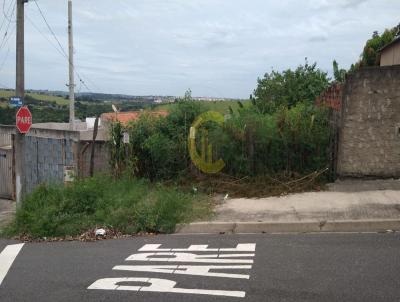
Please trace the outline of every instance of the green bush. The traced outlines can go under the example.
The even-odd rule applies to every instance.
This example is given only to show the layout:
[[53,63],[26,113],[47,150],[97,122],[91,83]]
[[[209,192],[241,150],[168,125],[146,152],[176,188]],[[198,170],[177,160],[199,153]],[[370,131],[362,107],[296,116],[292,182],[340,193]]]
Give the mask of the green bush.
[[237,115],[233,116],[226,124],[225,131],[228,135],[223,143],[223,158],[226,163],[226,173],[237,175],[272,175],[283,172],[287,173],[304,174],[327,167],[329,161],[328,152],[330,133],[327,110],[323,108],[318,108],[302,101],[290,109],[281,106],[274,114],[262,114],[252,108],[244,109]]
[[148,178],[152,180],[161,180],[170,179],[178,176],[184,174],[187,170],[190,160],[187,148],[187,136],[191,125],[197,116],[208,109],[204,106],[194,101],[188,100],[182,100],[177,102],[170,113],[167,117],[157,117],[149,113],[142,114],[139,119],[133,122],[129,125],[127,130],[130,137],[130,158],[136,158],[137,166],[138,170],[137,175]]
[[140,232],[155,232],[168,233],[173,232],[177,223],[189,221],[193,218],[209,214],[208,199],[201,195],[195,196],[161,185],[153,184],[148,181],[123,177],[118,180],[105,176],[99,176],[77,181],[66,187],[53,185],[39,187],[23,201],[21,208],[17,210],[15,221],[6,230],[7,235],[27,235],[34,238],[46,237],[73,236],[95,227],[107,227],[120,232],[130,234]]
[[282,106],[290,108],[301,102],[306,102],[309,104],[314,104],[316,97],[320,95],[329,85],[329,79],[327,73],[322,71],[318,68],[316,63],[309,64],[306,58],[305,64],[299,66],[294,70],[289,69],[282,72],[274,71],[265,74],[263,78],[258,78],[258,85],[254,92],[254,98],[252,98],[252,102],[260,113],[274,113]]
[[[300,102],[289,109],[283,105],[271,114],[260,113],[256,106],[245,106],[227,119],[222,128],[213,123],[206,123],[208,135],[208,143],[212,143],[214,159],[222,158],[226,164],[223,172],[235,176],[252,176],[282,174],[281,173],[299,175],[326,168],[329,162],[329,151],[330,129],[327,109],[315,107],[307,102]],[[195,101],[178,103],[176,109],[171,115],[165,118],[159,118],[149,114],[145,114],[129,126],[131,158],[137,158],[138,175],[154,180],[172,179],[187,174],[191,163],[187,146],[187,142],[190,126],[198,115],[208,108],[197,108]],[[197,146],[200,151],[200,142],[198,138]]]

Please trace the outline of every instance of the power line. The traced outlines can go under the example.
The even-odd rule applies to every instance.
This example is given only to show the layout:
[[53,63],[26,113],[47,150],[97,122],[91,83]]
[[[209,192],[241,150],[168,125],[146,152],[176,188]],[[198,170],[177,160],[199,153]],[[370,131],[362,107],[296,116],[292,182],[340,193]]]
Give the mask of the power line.
[[[68,56],[65,51],[62,45],[58,39],[56,35],[49,24],[37,1],[38,0],[34,0],[35,3],[41,16],[42,17],[50,32],[51,33],[58,44],[60,48],[64,54],[65,57],[68,58]],[[71,62],[70,63],[71,65]]]
[[75,73],[77,74],[79,79],[82,84],[88,91],[92,93],[91,89],[87,86],[84,80],[83,80],[78,72]]
[[[63,57],[69,62],[69,59],[67,55],[48,38],[33,21],[32,19],[27,16],[27,19],[30,24],[37,30],[48,43],[52,45],[53,48]],[[91,91],[91,89],[87,86],[82,78],[82,75],[78,73],[76,69],[74,67],[74,71],[80,81],[80,86],[82,86],[83,85],[90,93]]]
[[[0,65],[0,71],[2,70],[5,65],[6,62],[8,58],[10,51],[10,47],[8,47],[6,54],[4,58],[4,59]],[[10,39],[13,34],[13,29],[8,36],[6,41],[4,45],[6,45]],[[15,27],[12,28],[15,29]]]
[[101,90],[97,84],[88,77],[86,77],[86,75],[81,73],[81,76],[86,79],[86,80],[90,82],[90,84],[94,86],[94,88],[98,90],[99,91]]
[[10,37],[12,34],[13,33],[8,31],[10,30],[7,27],[7,30],[3,36],[2,40],[0,44],[0,51],[1,49],[4,45],[6,45],[6,44],[10,38]]
[[15,30],[15,24],[8,33],[4,41],[4,45],[3,46],[7,45],[9,41],[13,35]]
[[81,92],[82,86],[82,82],[80,82],[80,84],[78,88],[77,94],[79,94]]
[[[14,22],[15,23],[17,21],[13,21],[11,20],[15,10],[15,1],[11,2],[10,1],[10,5],[7,10],[7,14],[6,12],[5,5],[6,0],[3,0],[3,14],[5,18],[2,23],[0,27],[0,32],[6,20],[10,22]],[[13,7],[13,11],[11,15],[12,16],[8,16],[12,7]]]
[[65,57],[65,54],[49,39],[40,29],[33,21],[29,16],[26,16],[27,19],[30,24],[41,34],[43,38],[47,40],[53,47],[61,56]]
[[82,77],[75,68],[74,64],[70,61],[69,57],[66,52],[64,48],[60,42],[56,35],[52,29],[46,18],[37,1],[38,0],[34,0],[35,3],[41,16],[43,19],[50,32],[56,41],[58,45],[62,52],[63,56],[67,59],[68,63],[72,66],[75,73],[85,88],[90,92],[91,92],[91,89],[90,89],[82,78]]
[[[0,51],[1,49],[5,44],[6,40],[6,39],[9,34],[9,30],[15,10],[15,6],[14,4],[12,13],[11,15],[9,20],[8,18],[8,23],[4,34],[2,40],[0,44]],[[4,9],[3,11],[4,15],[6,16]],[[4,2],[3,3],[4,5]]]

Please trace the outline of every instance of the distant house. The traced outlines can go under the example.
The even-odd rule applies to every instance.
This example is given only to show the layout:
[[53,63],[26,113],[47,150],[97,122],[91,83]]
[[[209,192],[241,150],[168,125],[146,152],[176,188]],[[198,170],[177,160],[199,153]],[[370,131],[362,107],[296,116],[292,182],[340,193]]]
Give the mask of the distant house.
[[156,116],[157,117],[164,117],[170,114],[166,111],[132,111],[130,112],[117,112],[103,113],[101,116],[101,120],[102,124],[106,127],[112,122],[118,121],[124,126],[125,126],[131,121],[137,120],[140,116],[144,113]]
[[380,50],[381,52],[380,66],[385,66],[400,65],[400,36],[397,36],[393,41],[385,46]]

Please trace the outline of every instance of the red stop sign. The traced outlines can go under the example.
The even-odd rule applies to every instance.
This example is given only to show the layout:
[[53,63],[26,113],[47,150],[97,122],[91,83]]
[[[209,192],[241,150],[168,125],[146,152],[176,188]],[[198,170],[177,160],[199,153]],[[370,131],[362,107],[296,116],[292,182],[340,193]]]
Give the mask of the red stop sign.
[[32,125],[32,115],[28,108],[29,107],[21,107],[18,111],[16,115],[16,126],[18,129],[20,133],[24,134],[28,133]]

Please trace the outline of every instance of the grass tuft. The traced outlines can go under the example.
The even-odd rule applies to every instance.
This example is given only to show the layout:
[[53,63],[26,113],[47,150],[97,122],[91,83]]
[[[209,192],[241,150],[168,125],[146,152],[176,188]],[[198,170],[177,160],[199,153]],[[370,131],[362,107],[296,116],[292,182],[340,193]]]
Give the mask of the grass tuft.
[[196,195],[182,192],[173,187],[167,187],[161,184],[155,184],[145,180],[124,178],[117,180],[107,176],[97,176],[95,177],[76,181],[69,186],[53,185],[43,185],[39,187],[30,195],[24,199],[22,207],[18,209],[14,220],[4,231],[5,236],[27,236],[31,238],[77,236],[89,229],[97,227],[106,227],[125,234],[132,234],[141,232],[170,233],[175,230],[176,224],[207,217],[211,212],[209,200],[206,195]]

